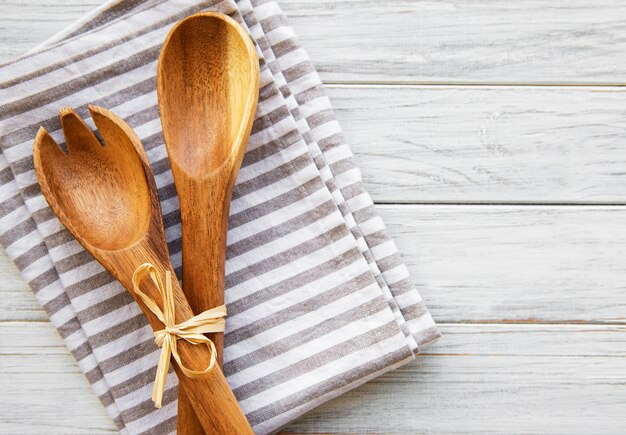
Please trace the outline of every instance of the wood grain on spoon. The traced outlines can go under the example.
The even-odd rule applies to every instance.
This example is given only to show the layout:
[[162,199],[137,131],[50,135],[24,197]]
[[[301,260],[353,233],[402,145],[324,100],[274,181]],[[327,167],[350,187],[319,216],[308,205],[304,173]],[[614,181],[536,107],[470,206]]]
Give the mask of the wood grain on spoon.
[[[162,277],[167,270],[175,277],[166,244],[159,200],[153,174],[140,141],[127,124],[106,109],[90,106],[91,115],[104,141],[104,147],[78,115],[70,109],[61,110],[61,121],[68,149],[67,154],[62,151],[44,128],[39,129],[34,146],[34,160],[35,172],[45,199],[59,219],[81,244],[134,295],[131,279],[138,266],[147,262],[152,263]],[[220,369],[216,367],[206,376],[195,379],[187,378],[174,363],[182,388],[188,393],[202,427],[209,433],[229,433],[252,432]],[[210,359],[210,350],[205,346],[194,346],[180,339],[178,346],[180,357],[190,369],[203,370]],[[192,318],[193,313],[177,281],[173,280],[176,323]],[[135,299],[155,331],[163,328],[163,324],[140,300]],[[141,289],[160,305],[162,299],[155,286],[145,285]]]
[[[179,22],[170,32],[162,48],[158,66],[157,89],[163,133],[180,202],[182,227],[183,289],[193,310],[197,313],[224,304],[224,274],[227,230],[230,199],[249,136],[256,111],[259,88],[259,62],[252,40],[236,21],[223,14],[209,12],[193,15]],[[202,434],[202,429],[184,395],[179,395],[178,434]],[[216,345],[220,367],[223,360],[223,333],[209,335]]]

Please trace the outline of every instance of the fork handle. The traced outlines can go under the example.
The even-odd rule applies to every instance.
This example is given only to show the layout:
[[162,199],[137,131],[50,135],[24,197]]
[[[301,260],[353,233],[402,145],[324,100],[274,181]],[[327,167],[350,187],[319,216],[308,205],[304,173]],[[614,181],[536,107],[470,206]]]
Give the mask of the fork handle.
[[[180,386],[185,393],[194,410],[198,420],[206,434],[253,434],[252,429],[232,392],[222,371],[217,365],[207,374],[201,377],[192,379],[184,375],[172,357],[172,364],[178,376]],[[184,340],[178,340],[178,352],[184,365],[193,370],[201,370],[205,368],[211,356],[208,346],[194,345]],[[143,245],[135,248],[136,255],[133,262],[139,264],[146,262],[151,262],[163,277],[167,269],[175,277],[171,264],[164,265],[164,259],[167,253],[155,254],[151,247]],[[177,280],[173,278],[172,287],[175,304],[175,311],[176,323],[181,323],[194,316],[190,306]],[[134,293],[131,280],[132,272],[119,274],[114,274],[129,291],[144,313],[154,331],[160,330],[164,327],[161,322]],[[119,256],[109,256],[110,263],[103,263],[112,271],[118,272],[130,266],[128,262],[120,260]],[[161,296],[153,286],[145,285],[141,290],[161,305]]]

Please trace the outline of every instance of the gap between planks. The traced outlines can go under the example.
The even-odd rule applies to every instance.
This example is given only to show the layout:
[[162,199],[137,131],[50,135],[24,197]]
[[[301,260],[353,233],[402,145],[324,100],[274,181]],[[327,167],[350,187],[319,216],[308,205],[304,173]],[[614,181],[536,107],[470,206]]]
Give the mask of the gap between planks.
[[411,206],[484,206],[488,207],[501,206],[514,206],[525,207],[529,206],[538,207],[548,207],[552,208],[565,207],[621,207],[626,206],[626,202],[581,201],[545,201],[541,202],[529,201],[499,201],[489,202],[477,200],[470,200],[461,202],[457,200],[443,201],[415,200],[386,200],[378,198],[374,201],[375,205],[388,205]]
[[545,82],[541,83],[507,82],[486,82],[482,83],[472,82],[438,81],[400,81],[366,80],[362,81],[356,80],[345,81],[331,80],[322,80],[323,84],[328,87],[405,87],[409,88],[430,87],[440,87],[487,88],[590,88],[588,89],[616,88],[620,90],[626,87],[626,83],[615,82],[565,83],[556,83]]

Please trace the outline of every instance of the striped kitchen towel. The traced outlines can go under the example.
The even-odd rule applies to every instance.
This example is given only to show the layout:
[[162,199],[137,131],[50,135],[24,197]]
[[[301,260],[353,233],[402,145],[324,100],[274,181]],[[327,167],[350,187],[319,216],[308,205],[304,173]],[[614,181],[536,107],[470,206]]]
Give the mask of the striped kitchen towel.
[[131,0],[109,2],[24,57],[0,67],[0,241],[33,290],[122,433],[169,433],[175,431],[177,380],[170,372],[162,409],[155,409],[150,399],[159,351],[154,344],[152,332],[131,296],[61,226],[42,197],[33,172],[32,145],[38,126],[43,126],[62,144],[58,110],[70,105],[93,126],[85,106],[90,103],[106,107],[125,119],[135,129],[146,149],[156,176],[170,251],[178,274],[181,269],[181,229],[178,203],[161,131],[156,98],[156,64],[162,42],[175,21],[203,9],[224,12],[236,19],[253,36],[261,61],[261,89],[257,115],[231,205],[228,237],[225,296],[229,314],[225,334],[224,369],[232,388],[257,433],[271,432],[326,401],[414,358],[418,348],[440,336],[365,189],[315,69],[275,1],[202,1]]

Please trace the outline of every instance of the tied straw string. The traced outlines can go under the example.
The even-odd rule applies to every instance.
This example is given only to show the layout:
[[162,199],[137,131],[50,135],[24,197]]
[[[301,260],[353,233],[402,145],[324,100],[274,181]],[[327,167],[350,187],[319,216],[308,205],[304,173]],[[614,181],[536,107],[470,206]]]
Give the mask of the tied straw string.
[[[216,362],[216,351],[214,343],[204,333],[224,332],[226,312],[226,307],[222,305],[205,311],[179,324],[175,324],[175,309],[170,270],[165,272],[165,281],[163,282],[159,276],[156,268],[150,263],[144,263],[135,270],[132,279],[134,291],[144,303],[158,318],[163,323],[164,328],[154,332],[156,344],[161,350],[152,396],[156,408],[161,408],[164,389],[170,362],[170,357],[174,358],[182,372],[189,378],[197,378],[207,374],[212,370]],[[184,366],[177,349],[177,342],[181,338],[192,344],[207,344],[211,354],[209,365],[203,370],[192,370]],[[147,274],[163,297],[163,311],[153,299],[141,291],[139,286]]]

